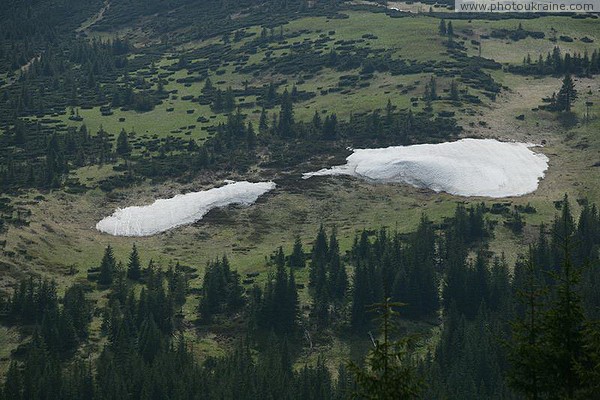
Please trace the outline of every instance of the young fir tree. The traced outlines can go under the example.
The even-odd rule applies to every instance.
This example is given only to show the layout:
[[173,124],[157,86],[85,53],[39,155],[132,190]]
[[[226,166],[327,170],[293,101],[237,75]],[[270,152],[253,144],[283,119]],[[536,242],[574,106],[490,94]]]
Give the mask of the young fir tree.
[[325,284],[324,279],[325,275],[325,265],[327,262],[328,249],[327,236],[323,225],[321,225],[312,249],[311,262],[309,274],[309,285],[314,288],[321,287]]
[[426,88],[425,98],[430,101],[433,101],[437,99],[437,84],[436,80],[434,76],[431,76],[430,80]]
[[337,239],[337,233],[335,227],[330,235],[330,239],[328,251],[328,290],[329,298],[338,302],[343,300],[348,283],[346,270],[341,260],[339,252],[339,243]]
[[521,263],[517,263],[515,273],[515,282],[518,276],[522,276],[522,281],[517,288],[517,294],[519,301],[520,315],[511,323],[512,333],[511,340],[506,342],[508,349],[508,358],[511,364],[511,368],[508,372],[508,383],[516,391],[523,394],[527,399],[536,400],[541,398],[546,382],[543,372],[545,360],[541,356],[544,349],[542,319],[544,302],[543,297],[546,291],[540,278],[540,272],[534,261],[534,250],[530,248],[528,261]]
[[322,120],[320,115],[318,111],[316,109],[312,120],[312,122],[313,126],[316,131],[321,131],[322,129]]
[[98,282],[101,285],[110,285],[113,281],[114,274],[116,269],[116,262],[113,251],[110,245],[105,249],[105,251],[100,267]]
[[562,85],[557,95],[555,100],[556,104],[556,110],[570,112],[573,104],[577,98],[578,94],[573,81],[570,75],[565,75],[565,76],[562,82]]
[[277,131],[280,137],[294,137],[294,129],[295,121],[294,123],[293,101],[286,88],[281,98],[281,110],[279,116],[279,122]]
[[353,331],[358,332],[367,327],[369,321],[366,308],[371,302],[371,292],[368,281],[368,275],[366,267],[360,264],[356,264],[354,272],[352,290],[352,302],[350,323]]
[[[525,309],[529,322],[518,321],[513,324],[514,344],[511,350],[513,368],[510,372],[511,382],[516,389],[531,399],[544,398],[562,398],[573,399],[578,392],[587,386],[588,382],[582,380],[580,366],[585,364],[586,323],[579,291],[580,269],[572,263],[573,220],[569,211],[568,200],[565,198],[561,215],[555,222],[553,229],[553,246],[561,253],[559,258],[556,254],[552,259],[561,264],[557,271],[550,267],[547,271],[551,276],[549,280],[549,305],[540,311],[538,288],[526,290],[528,303]],[[532,319],[539,314],[539,322]]]
[[439,26],[439,33],[441,36],[445,36],[447,33],[446,23],[444,19],[441,19]]
[[[547,352],[545,356],[549,389],[549,394],[557,395],[561,398],[567,398],[572,399],[582,383],[577,372],[577,365],[583,360],[584,350],[584,328],[585,318],[583,312],[581,297],[579,293],[580,271],[572,262],[572,239],[569,229],[565,229],[569,234],[562,238],[561,246],[563,253],[562,265],[559,271],[553,274],[556,285],[552,303],[544,318],[544,331],[547,338],[546,348]],[[563,223],[566,227],[569,223],[567,214],[563,214]]]
[[306,259],[303,248],[301,240],[299,236],[296,236],[293,248],[292,253],[289,258],[289,265],[291,269],[300,269],[305,267],[306,263]]
[[331,113],[333,114],[326,116],[325,120],[323,124],[322,133],[322,137],[327,140],[335,140],[337,136],[337,117],[335,113]]
[[55,132],[48,142],[46,153],[46,183],[48,187],[55,188],[60,187],[64,173],[67,172],[67,167],[62,147],[58,136]]
[[141,265],[137,248],[135,243],[132,248],[127,266],[127,276],[129,279],[137,281],[141,278]]
[[263,134],[267,132],[269,128],[268,121],[268,115],[264,107],[263,107],[261,111],[258,128],[260,133]]
[[455,80],[452,80],[450,88],[450,99],[453,101],[459,101],[460,96],[459,94],[458,85]]
[[393,336],[395,332],[393,319],[397,314],[393,307],[401,307],[402,303],[393,303],[387,297],[383,303],[373,305],[372,309],[379,312],[380,330],[381,338],[374,341],[374,347],[368,354],[363,368],[352,362],[347,366],[354,375],[357,386],[354,397],[364,399],[390,400],[413,399],[418,398],[424,389],[422,379],[418,376],[409,356],[410,339],[405,337],[394,341]]
[[256,145],[256,139],[257,141],[256,134],[254,128],[254,127],[251,121],[249,121],[246,130],[246,143],[249,149],[253,149]]
[[119,134],[118,139],[117,137],[116,153],[125,158],[129,157],[131,154],[132,148],[131,150],[131,145],[129,143],[128,134],[124,131],[126,130],[122,129]]

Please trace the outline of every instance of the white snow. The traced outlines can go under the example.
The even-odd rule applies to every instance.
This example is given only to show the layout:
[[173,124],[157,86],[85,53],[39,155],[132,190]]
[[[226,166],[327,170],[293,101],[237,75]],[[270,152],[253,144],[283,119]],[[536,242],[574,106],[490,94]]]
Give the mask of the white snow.
[[275,183],[271,182],[252,183],[245,181],[230,183],[224,186],[203,191],[177,195],[169,199],[158,199],[153,204],[145,206],[134,206],[116,210],[112,215],[101,220],[96,226],[97,230],[116,236],[150,236],[183,225],[192,223],[199,220],[213,208],[222,207],[232,204],[251,205],[263,194],[275,188]]
[[405,183],[421,188],[428,188],[437,192],[441,191],[460,196],[480,196],[497,198],[523,195],[535,191],[548,166],[548,159],[545,155],[531,151],[532,144],[500,142],[492,139],[464,139],[457,141],[438,144],[428,144],[371,149],[356,149],[347,159],[347,164],[304,174],[304,180],[313,176],[336,175],[349,175],[359,177],[368,181],[384,183]]

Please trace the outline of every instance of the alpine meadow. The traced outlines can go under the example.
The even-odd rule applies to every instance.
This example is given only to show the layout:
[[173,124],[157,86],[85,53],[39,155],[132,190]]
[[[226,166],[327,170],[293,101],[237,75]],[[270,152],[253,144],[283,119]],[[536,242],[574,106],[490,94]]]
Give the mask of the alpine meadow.
[[[461,4],[490,5],[492,0],[195,0],[0,0],[0,400],[589,400],[600,399],[600,8],[598,0],[552,1],[596,7],[584,12],[463,12]],[[513,4],[541,3],[537,0],[514,0]]]

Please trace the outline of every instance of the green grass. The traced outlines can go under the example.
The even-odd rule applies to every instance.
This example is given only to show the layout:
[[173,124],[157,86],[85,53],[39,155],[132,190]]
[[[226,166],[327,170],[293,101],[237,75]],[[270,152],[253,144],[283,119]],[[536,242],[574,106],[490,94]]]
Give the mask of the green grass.
[[[322,17],[303,18],[291,22],[285,26],[286,31],[293,32],[307,29],[314,32],[321,31],[326,34],[330,30],[335,31],[335,40],[361,39],[362,35],[369,33],[377,36],[377,39],[368,40],[371,48],[382,48],[393,50],[395,55],[405,59],[422,61],[447,59],[446,50],[442,43],[443,39],[437,35],[439,20],[423,15],[407,18],[391,18],[385,14],[364,12],[344,12],[350,18],[333,20]],[[302,40],[303,36],[299,37],[297,41]]]
[[[524,57],[529,53],[535,62],[540,54],[545,58],[547,53],[552,51],[555,46],[560,47],[563,52],[577,52],[582,53],[587,50],[590,55],[596,49],[600,47],[600,25],[597,20],[589,18],[585,19],[573,19],[568,17],[551,16],[525,20],[517,20],[511,19],[495,21],[471,20],[453,20],[454,32],[463,37],[465,30],[472,30],[474,34],[465,36],[468,38],[466,45],[471,55],[478,55],[478,47],[469,43],[471,39],[480,40],[482,44],[482,56],[503,63],[521,63]],[[545,32],[545,39],[528,38],[514,42],[509,39],[481,39],[481,35],[488,35],[495,29],[517,29],[520,22],[524,30]],[[568,36],[574,39],[573,43],[559,40],[553,42],[549,39],[553,37],[559,38],[561,36]],[[594,43],[584,43],[579,39],[586,37],[593,39]]]
[[[199,116],[209,117],[213,114],[209,107],[186,101],[169,99],[151,111],[142,113],[134,111],[122,111],[118,108],[113,109],[114,115],[103,117],[98,106],[88,110],[78,109],[79,115],[84,118],[82,122],[68,120],[69,114],[57,117],[61,122],[67,126],[79,127],[84,123],[89,131],[95,134],[102,127],[106,132],[117,133],[123,128],[128,132],[134,131],[139,134],[157,135],[162,138],[170,135],[185,137],[184,132],[192,132],[189,136],[198,139],[206,137],[206,132],[201,130],[202,126],[213,125],[209,123],[203,124],[196,121]],[[172,130],[180,130],[183,132],[172,134]],[[166,108],[174,108],[173,112],[167,112]],[[186,110],[194,110],[193,114],[188,114]],[[187,128],[192,125],[196,125],[196,128]],[[124,121],[119,120],[124,117]]]

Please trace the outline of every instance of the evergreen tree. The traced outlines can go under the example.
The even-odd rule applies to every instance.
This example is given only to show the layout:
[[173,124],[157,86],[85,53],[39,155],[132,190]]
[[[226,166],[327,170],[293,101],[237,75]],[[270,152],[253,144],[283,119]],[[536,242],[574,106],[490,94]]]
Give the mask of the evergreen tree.
[[518,263],[516,267],[523,270],[515,271],[515,275],[522,272],[524,280],[517,289],[517,294],[522,311],[517,319],[511,323],[512,337],[507,343],[508,347],[508,356],[511,363],[511,368],[508,373],[508,382],[516,391],[523,394],[526,398],[534,400],[542,398],[547,382],[544,373],[544,358],[540,356],[544,351],[544,341],[542,321],[543,311],[543,297],[546,291],[540,280],[540,273],[534,262],[533,249],[530,249],[529,257],[526,263]]
[[289,258],[289,265],[291,269],[301,269],[305,267],[306,263],[305,255],[303,249],[302,242],[299,236],[296,236],[294,243],[293,249],[292,253]]
[[312,120],[312,122],[313,126],[316,131],[321,131],[322,129],[322,121],[319,113],[316,109]]
[[235,108],[236,104],[235,96],[231,87],[228,87],[225,93],[224,98],[224,102],[223,107],[225,112],[232,112]]
[[452,40],[454,36],[453,26],[451,21],[449,21],[447,25],[447,33],[448,37]]
[[323,138],[327,140],[335,140],[337,137],[337,127],[338,123],[336,114],[327,115],[322,127],[323,134]]
[[445,36],[447,33],[446,23],[444,19],[442,18],[439,24],[439,33],[441,36]]
[[98,282],[101,285],[110,285],[113,281],[114,274],[116,269],[116,261],[114,257],[113,251],[110,245],[106,247],[103,258],[101,262],[99,275]]
[[367,313],[367,306],[372,304],[367,272],[366,267],[359,264],[355,266],[355,269],[353,278],[352,293],[351,322],[352,329],[356,332],[364,329],[368,325],[369,321]]
[[335,227],[330,236],[330,240],[328,248],[328,265],[329,269],[328,274],[328,293],[331,299],[339,301],[343,300],[348,283],[347,279],[347,275],[345,267],[342,263],[339,252],[339,243],[337,239],[337,233]]
[[231,269],[228,259],[224,257],[208,264],[205,272],[202,289],[202,297],[198,307],[199,312],[202,320],[206,322],[210,322],[213,316],[220,313],[237,311],[244,304],[243,289],[240,283],[240,278],[238,272]]
[[459,101],[460,96],[459,94],[458,85],[455,80],[452,80],[450,88],[450,99],[453,101]]
[[323,281],[326,274],[325,267],[327,260],[327,256],[329,252],[327,240],[327,235],[323,226],[321,224],[315,242],[312,249],[310,270],[309,275],[309,285],[316,288],[325,285]]
[[141,277],[141,265],[137,248],[135,243],[132,248],[127,266],[127,277],[132,280],[139,280]]
[[294,130],[294,121],[293,104],[292,99],[286,88],[281,98],[281,111],[279,115],[279,124],[277,130],[280,137],[292,137],[295,135]]
[[86,339],[88,335],[88,328],[89,324],[92,320],[92,310],[88,301],[85,296],[84,288],[79,284],[75,284],[67,289],[62,300],[63,307],[62,314],[65,319],[68,319],[67,323],[72,325],[75,333],[80,340]]
[[[571,249],[571,238],[568,234],[562,241],[563,258],[560,272],[553,274],[557,284],[554,298],[544,319],[544,330],[547,337],[546,348],[548,352],[545,358],[548,371],[549,394],[564,398],[573,398],[576,392],[582,383],[577,372],[577,364],[582,361],[584,340],[583,332],[584,326],[584,315],[580,295],[577,290],[580,280],[580,270],[572,264]],[[569,222],[564,213],[562,223],[566,226]]]
[[261,111],[261,113],[259,121],[259,125],[258,127],[260,132],[263,133],[267,132],[269,128],[268,123],[268,116],[264,107],[263,107]]
[[58,135],[54,132],[48,142],[46,154],[46,185],[54,189],[61,186],[63,174],[67,171],[67,168],[63,152]]
[[406,338],[394,341],[392,337],[394,332],[393,319],[397,314],[393,308],[403,304],[391,302],[387,297],[383,303],[373,305],[374,311],[379,311],[380,329],[381,340],[376,340],[373,348],[369,353],[366,359],[366,365],[362,368],[353,363],[349,363],[349,369],[353,372],[358,388],[354,394],[356,398],[386,400],[409,399],[418,398],[423,390],[423,382],[416,374],[415,368],[411,365],[411,361],[408,355],[410,340]]
[[430,80],[427,86],[426,87],[426,91],[425,96],[426,100],[432,101],[437,99],[437,85],[436,80],[434,76],[431,76]]
[[556,97],[556,102],[555,106],[557,111],[563,111],[570,112],[573,104],[578,96],[574,83],[570,75],[565,75],[564,79],[563,79],[561,88],[558,93]]
[[126,130],[122,129],[119,134],[118,139],[117,137],[116,153],[125,158],[129,157],[132,151],[131,146],[129,143],[128,134],[124,131]]

